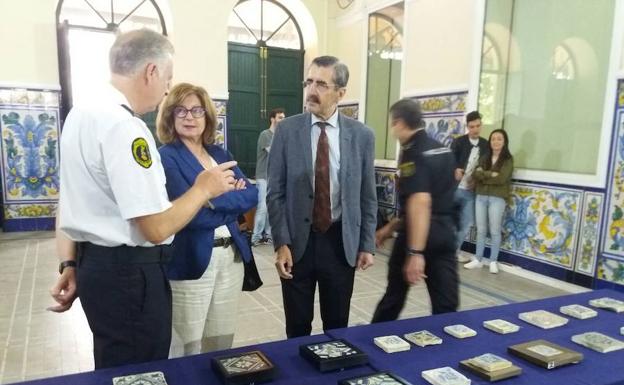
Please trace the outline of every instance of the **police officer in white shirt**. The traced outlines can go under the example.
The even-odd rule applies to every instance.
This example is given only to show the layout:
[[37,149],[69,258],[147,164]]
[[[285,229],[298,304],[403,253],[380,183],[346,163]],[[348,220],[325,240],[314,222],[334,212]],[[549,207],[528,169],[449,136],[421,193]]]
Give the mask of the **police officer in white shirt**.
[[111,84],[110,95],[97,101],[97,105],[72,109],[65,122],[61,140],[61,183],[57,239],[61,276],[50,292],[58,304],[51,311],[61,312],[70,308],[78,295],[93,334],[95,367],[101,368],[167,358],[171,339],[171,290],[163,269],[171,256],[167,249],[175,233],[187,224],[210,199],[234,188],[233,161],[202,172],[188,192],[173,202],[169,202],[165,186],[165,176],[152,134],[138,115],[154,110],[168,90],[172,75],[173,46],[163,35],[144,29],[119,35],[110,51]]

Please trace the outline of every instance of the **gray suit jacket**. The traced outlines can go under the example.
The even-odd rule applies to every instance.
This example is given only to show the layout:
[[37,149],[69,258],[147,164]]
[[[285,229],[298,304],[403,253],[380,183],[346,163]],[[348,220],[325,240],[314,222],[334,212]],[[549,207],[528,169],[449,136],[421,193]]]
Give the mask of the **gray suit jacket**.
[[[283,120],[277,126],[269,157],[267,202],[272,235],[275,249],[289,244],[295,262],[301,259],[305,250],[311,229],[313,208],[313,171],[311,143],[311,113],[303,113]],[[341,187],[342,231],[345,256],[351,266],[355,265],[358,251],[373,253],[377,211],[377,204],[374,169],[374,135],[372,130],[358,121],[339,114],[338,120],[340,129],[340,161],[339,180]]]

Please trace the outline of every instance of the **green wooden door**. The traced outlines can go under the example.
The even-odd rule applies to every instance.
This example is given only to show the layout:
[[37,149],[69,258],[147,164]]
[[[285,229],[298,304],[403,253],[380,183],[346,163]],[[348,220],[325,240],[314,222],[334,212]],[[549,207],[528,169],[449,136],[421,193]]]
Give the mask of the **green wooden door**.
[[255,176],[256,152],[257,140],[260,132],[269,126],[268,114],[274,108],[281,107],[285,108],[287,116],[301,113],[302,107],[303,51],[268,47],[260,47],[229,42],[228,47],[229,98],[227,111],[228,119],[227,147],[237,161],[242,171],[249,177]]
[[245,175],[250,177],[255,174],[256,146],[260,124],[260,86],[261,82],[260,75],[260,64],[259,47],[233,43],[228,43],[228,78],[229,98],[227,108],[228,121],[227,144],[228,150],[231,151]]

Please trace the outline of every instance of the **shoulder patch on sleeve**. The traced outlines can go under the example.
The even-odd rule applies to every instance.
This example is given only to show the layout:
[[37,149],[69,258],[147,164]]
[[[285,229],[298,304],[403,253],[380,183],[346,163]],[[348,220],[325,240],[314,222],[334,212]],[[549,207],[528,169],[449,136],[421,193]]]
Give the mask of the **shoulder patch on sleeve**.
[[152,160],[149,149],[149,145],[145,139],[141,137],[135,139],[132,143],[132,149],[131,147],[133,157],[136,162],[142,167],[148,169],[152,164]]
[[406,162],[399,165],[399,173],[400,177],[408,177],[414,175],[414,174],[416,170],[416,166],[414,162]]

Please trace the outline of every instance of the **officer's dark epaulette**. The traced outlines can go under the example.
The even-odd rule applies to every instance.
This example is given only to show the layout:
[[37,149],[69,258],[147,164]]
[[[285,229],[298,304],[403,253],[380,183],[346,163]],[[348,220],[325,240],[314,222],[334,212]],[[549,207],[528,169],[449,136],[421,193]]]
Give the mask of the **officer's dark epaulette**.
[[425,156],[431,156],[443,154],[448,153],[452,152],[451,151],[449,148],[445,147],[438,147],[440,148],[436,148],[426,151],[425,150],[422,154]]

